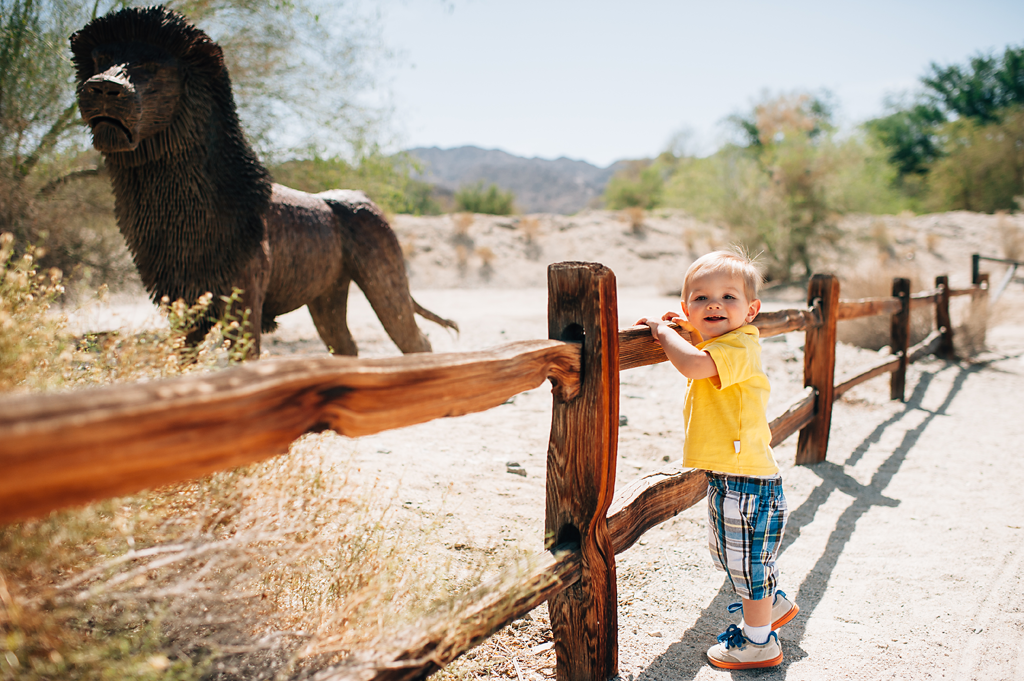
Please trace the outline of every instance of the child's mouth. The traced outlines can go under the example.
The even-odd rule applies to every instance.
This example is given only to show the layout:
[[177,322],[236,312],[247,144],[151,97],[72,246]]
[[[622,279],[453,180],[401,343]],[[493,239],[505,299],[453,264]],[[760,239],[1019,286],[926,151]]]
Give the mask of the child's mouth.
[[712,316],[708,317],[705,317],[705,321],[710,322],[715,322],[724,321],[726,317],[720,316]]

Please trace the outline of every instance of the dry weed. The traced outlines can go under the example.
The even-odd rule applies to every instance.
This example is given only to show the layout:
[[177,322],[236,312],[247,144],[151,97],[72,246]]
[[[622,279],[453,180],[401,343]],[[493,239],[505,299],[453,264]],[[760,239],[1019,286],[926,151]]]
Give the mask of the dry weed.
[[518,227],[522,232],[526,241],[528,244],[533,243],[539,234],[540,228],[540,222],[536,217],[530,216],[524,216],[519,218],[518,223]]
[[[883,298],[892,296],[892,280],[896,277],[905,277],[911,280],[911,292],[916,293],[932,286],[924,286],[916,273],[884,267],[880,267],[875,271],[848,276],[841,279],[840,296],[842,300],[854,300],[866,298]],[[840,321],[837,327],[837,339],[841,342],[871,350],[878,350],[889,345],[891,341],[891,317],[884,315]],[[928,335],[935,326],[934,308],[920,308],[913,311],[911,319],[911,344],[917,343]]]
[[997,215],[997,230],[1002,250],[1002,257],[1011,260],[1021,260],[1024,256],[1024,229],[1012,218],[1004,212],[999,212]]
[[0,529],[0,647],[0,671],[19,669],[20,678],[95,678],[100,671],[117,679],[173,670],[176,678],[198,678],[212,671],[243,678],[291,676],[329,665],[366,645],[379,649],[382,641],[480,577],[482,565],[453,567],[454,561],[434,548],[439,525],[429,518],[396,514],[395,492],[382,494],[375,483],[355,479],[351,465],[331,465],[327,449],[335,435],[310,436],[295,444],[290,455],[204,479]]
[[[327,434],[299,440],[289,456],[144,494],[107,501],[0,528],[0,678],[38,679],[161,678],[271,678],[280,673],[288,677],[327,665],[370,641],[387,641],[390,633],[478,579],[491,555],[460,556],[459,566],[435,538],[440,524],[431,518],[392,514],[394,495],[352,476],[352,467],[332,463]],[[0,386],[3,391],[61,389],[207,370],[230,363],[245,353],[244,320],[227,314],[199,348],[183,349],[185,333],[210,304],[209,295],[193,306],[164,302],[169,329],[140,335],[108,333],[74,339],[51,306],[60,289],[60,273],[36,273],[33,253],[12,261],[12,238],[0,237]]]
[[469,229],[473,224],[475,220],[475,214],[467,212],[460,212],[452,215],[451,217],[454,229],[454,236],[457,238],[464,238],[468,236]]
[[869,231],[869,239],[876,247],[880,256],[887,260],[895,257],[894,240],[890,232],[887,224],[881,219],[874,219],[871,223]]
[[640,234],[643,232],[646,214],[642,207],[634,206],[625,208],[620,211],[620,215],[622,220],[630,225],[631,232],[635,234]]
[[480,276],[485,281],[490,281],[494,273],[494,268],[493,263],[497,256],[491,248],[486,246],[481,246],[476,249],[476,255],[481,261]]

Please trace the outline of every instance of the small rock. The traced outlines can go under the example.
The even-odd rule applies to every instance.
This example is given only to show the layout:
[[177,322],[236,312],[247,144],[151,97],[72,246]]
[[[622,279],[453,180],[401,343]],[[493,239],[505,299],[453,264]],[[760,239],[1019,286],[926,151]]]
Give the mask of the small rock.
[[506,471],[509,473],[524,477],[528,476],[526,472],[522,465],[516,462],[508,462],[506,465]]
[[668,455],[663,456],[663,462],[669,462],[670,460],[670,456]]
[[661,630],[654,630],[647,633],[651,637],[660,638],[664,635],[663,634]]
[[628,419],[626,415],[620,414],[619,417],[619,427],[623,427],[628,425]]

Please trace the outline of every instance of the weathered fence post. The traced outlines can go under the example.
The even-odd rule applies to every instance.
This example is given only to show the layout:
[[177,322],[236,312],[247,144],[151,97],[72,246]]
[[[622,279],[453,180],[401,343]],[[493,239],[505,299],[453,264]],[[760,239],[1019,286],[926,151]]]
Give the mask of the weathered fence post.
[[891,373],[890,396],[892,400],[904,400],[907,367],[909,363],[910,329],[911,310],[910,305],[910,293],[911,287],[910,280],[905,278],[893,278],[892,295],[900,300],[901,306],[900,310],[891,316],[891,350],[900,360],[898,367]]
[[583,341],[580,394],[566,401],[555,392],[547,462],[546,513],[546,547],[577,541],[581,547],[582,579],[548,601],[556,654],[556,676],[559,681],[600,681],[617,675],[617,596],[614,551],[607,528],[606,513],[614,495],[619,409],[618,327],[616,282],[612,271],[596,263],[553,263],[548,270],[549,306],[549,338],[568,341]]
[[952,359],[955,355],[953,331],[949,309],[949,285],[948,276],[942,275],[936,278],[936,286],[938,293],[936,300],[936,327],[941,335],[939,350],[939,356],[945,359]]
[[987,333],[989,292],[989,272],[977,273],[974,283],[980,288],[971,296],[971,309],[968,323],[972,328],[972,344],[976,352],[984,348]]
[[839,294],[839,281],[834,275],[817,274],[812,277],[808,289],[808,306],[820,305],[821,326],[810,326],[806,329],[804,352],[804,385],[812,387],[817,391],[815,418],[800,431],[795,459],[797,464],[811,464],[821,462],[826,458],[834,391],[835,352]]

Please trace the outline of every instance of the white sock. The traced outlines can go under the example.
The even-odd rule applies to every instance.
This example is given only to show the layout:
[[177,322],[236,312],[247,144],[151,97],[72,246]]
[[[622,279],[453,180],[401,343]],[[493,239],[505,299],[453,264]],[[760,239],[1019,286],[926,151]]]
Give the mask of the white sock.
[[744,636],[753,643],[758,645],[762,645],[767,642],[771,631],[770,625],[755,627],[744,623],[743,630]]

